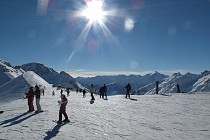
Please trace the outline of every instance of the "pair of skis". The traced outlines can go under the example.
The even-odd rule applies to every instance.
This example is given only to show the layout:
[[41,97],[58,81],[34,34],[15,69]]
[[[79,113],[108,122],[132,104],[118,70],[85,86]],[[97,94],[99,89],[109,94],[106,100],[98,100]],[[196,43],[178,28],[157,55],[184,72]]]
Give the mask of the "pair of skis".
[[54,122],[60,125],[64,125],[70,123],[68,124],[76,123],[74,122],[68,121],[70,122],[63,121],[60,123],[58,123],[58,120],[51,120]]

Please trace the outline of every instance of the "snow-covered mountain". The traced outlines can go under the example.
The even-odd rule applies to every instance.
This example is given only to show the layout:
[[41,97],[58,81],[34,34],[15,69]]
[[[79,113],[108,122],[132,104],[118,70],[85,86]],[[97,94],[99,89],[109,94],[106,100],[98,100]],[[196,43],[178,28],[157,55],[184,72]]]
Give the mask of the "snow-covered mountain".
[[189,72],[183,75],[180,73],[175,73],[171,76],[167,76],[159,73],[157,72],[149,74],[143,76],[139,75],[131,75],[127,76],[123,75],[113,76],[99,76],[88,78],[76,78],[77,81],[83,85],[89,88],[92,82],[95,86],[97,91],[99,91],[99,88],[104,84],[108,85],[107,86],[108,92],[109,95],[124,94],[125,94],[125,86],[128,82],[131,83],[132,89],[132,93],[140,95],[145,94],[155,94],[156,89],[156,81],[159,81],[159,92],[160,94],[167,93],[176,93],[177,91],[177,83],[180,87],[181,92],[210,92],[209,85],[209,80],[210,71],[205,71],[200,74],[195,74],[189,73]]
[[[182,92],[188,92],[192,90],[192,86],[200,77],[200,75],[193,74],[189,73],[187,73],[183,75],[180,73],[174,73],[173,75],[167,78],[162,82],[158,82],[160,83],[159,86],[159,92],[160,94],[169,93],[176,93],[177,91],[177,84],[181,85],[180,86],[181,93]],[[154,88],[147,92],[146,94],[155,94],[156,89],[154,85]]]
[[193,86],[191,91],[189,92],[205,92],[210,91],[210,74],[206,75],[202,75],[204,76],[198,80]]
[[[191,93],[198,92],[210,92],[210,71],[205,71],[200,74],[193,74],[189,73],[189,72],[183,75],[180,73],[175,73],[171,76],[165,79],[163,82],[159,82],[159,92],[160,94],[169,93],[176,93],[177,91],[177,83],[180,87],[180,91],[185,93],[187,92]],[[154,88],[145,93],[148,94],[155,94],[156,88],[155,90],[155,85],[156,84],[152,83],[153,87]],[[147,86],[145,88],[149,89]]]
[[145,76],[137,75],[131,75],[127,76],[125,75],[107,76],[99,76],[88,78],[81,78],[83,77],[76,78],[76,82],[77,81],[86,87],[90,88],[90,84],[94,84],[97,91],[99,90],[99,88],[105,84],[107,85],[107,89],[109,94],[113,95],[114,94],[124,94],[125,92],[125,87],[129,82],[131,85],[133,94],[134,93],[136,93],[136,89],[137,90],[141,87],[145,86],[155,81],[162,81],[163,79],[168,77],[169,76],[160,73],[156,71],[156,72],[144,75]]
[[47,67],[42,64],[38,63],[27,63],[29,64],[25,64],[21,66],[20,66],[23,70],[28,71],[33,71],[44,79],[49,83],[54,85],[55,86],[68,87],[72,88],[76,88],[77,86],[74,78],[70,76],[70,75],[63,71],[62,71],[59,73],[52,69]]
[[23,74],[19,76],[0,86],[0,101],[9,101],[23,97],[28,90],[30,86],[35,87],[35,85],[39,85],[42,88],[48,88],[52,86],[48,83],[38,75],[32,71],[28,71]]
[[0,81],[0,85],[1,85],[19,76],[25,72],[21,69],[12,67],[11,64],[0,59],[0,78],[1,76]]

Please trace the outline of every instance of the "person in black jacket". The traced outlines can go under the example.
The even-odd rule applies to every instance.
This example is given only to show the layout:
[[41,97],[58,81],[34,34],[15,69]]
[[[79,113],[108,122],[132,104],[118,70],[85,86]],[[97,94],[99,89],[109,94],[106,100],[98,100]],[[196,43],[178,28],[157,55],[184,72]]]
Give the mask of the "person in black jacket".
[[104,83],[103,90],[103,100],[105,95],[106,99],[107,101],[107,88],[105,84]]
[[125,88],[126,88],[126,97],[125,98],[127,98],[127,97],[130,98],[131,87],[130,83],[128,83]]

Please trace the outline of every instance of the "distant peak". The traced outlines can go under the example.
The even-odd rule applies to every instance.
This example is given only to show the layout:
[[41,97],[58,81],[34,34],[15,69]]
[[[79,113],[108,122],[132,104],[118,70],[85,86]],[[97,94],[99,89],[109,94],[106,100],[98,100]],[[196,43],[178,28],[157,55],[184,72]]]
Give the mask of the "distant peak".
[[174,72],[173,76],[181,76],[183,75],[179,72],[175,73]]
[[203,76],[209,75],[210,73],[210,71],[205,70],[206,71],[204,71],[200,74]]

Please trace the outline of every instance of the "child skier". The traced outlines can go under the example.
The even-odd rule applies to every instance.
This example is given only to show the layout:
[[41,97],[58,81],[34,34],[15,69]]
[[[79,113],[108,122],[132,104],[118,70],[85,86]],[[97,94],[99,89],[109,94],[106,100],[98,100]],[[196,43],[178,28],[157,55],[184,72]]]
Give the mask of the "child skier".
[[[60,124],[63,122],[66,123],[70,122],[68,118],[68,116],[66,112],[66,106],[68,102],[68,101],[65,95],[63,93],[61,96],[61,101],[58,101],[58,102],[60,105],[59,115],[59,119],[57,123]],[[65,118],[62,122],[62,113],[63,114]]]

